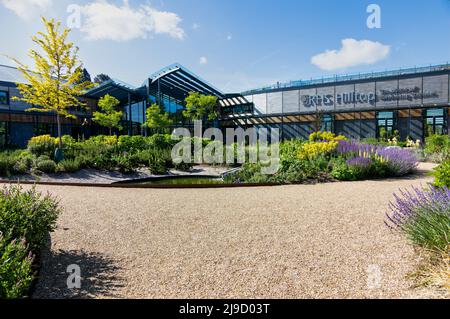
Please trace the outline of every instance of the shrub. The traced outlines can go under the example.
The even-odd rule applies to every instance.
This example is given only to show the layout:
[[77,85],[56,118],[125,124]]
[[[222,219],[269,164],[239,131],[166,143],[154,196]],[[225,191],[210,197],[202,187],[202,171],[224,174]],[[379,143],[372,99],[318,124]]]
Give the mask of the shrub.
[[415,244],[431,250],[443,252],[447,251],[450,247],[450,190],[446,187],[441,188],[432,188],[429,190],[422,190],[414,187],[412,191],[405,190],[401,190],[399,195],[394,194],[395,200],[390,206],[390,212],[386,214],[387,218],[386,223],[390,228],[398,228],[405,232],[410,240]]
[[13,174],[14,172],[14,168],[15,164],[18,159],[13,155],[9,152],[2,152],[4,153],[0,153],[0,176],[9,176]]
[[380,140],[374,137],[370,137],[362,139],[361,138],[361,143],[366,144],[376,145],[380,145],[387,146],[388,144],[388,143],[382,140]]
[[121,151],[132,152],[137,152],[137,151],[146,149],[148,146],[148,138],[139,135],[135,136],[133,136],[123,135],[118,138],[118,144],[121,150]]
[[53,156],[58,142],[56,138],[54,138],[49,135],[43,135],[39,136],[33,137],[29,140],[28,145],[28,151],[34,155],[36,156],[45,155],[51,157]]
[[425,141],[425,149],[424,147],[425,154],[430,155],[430,154],[448,152],[448,148],[450,147],[450,137],[447,135],[432,135],[428,137],[427,137]]
[[45,155],[40,155],[42,156],[37,157],[36,162],[47,161],[47,160],[51,160],[49,156]]
[[0,299],[14,299],[22,297],[26,294],[33,279],[32,268],[33,257],[31,253],[29,253],[25,242],[16,240],[11,241],[4,239],[0,234]]
[[281,159],[279,171],[271,177],[270,180],[271,181],[279,183],[291,183],[302,182],[308,180],[314,180],[318,179],[321,174],[327,172],[328,161],[324,156],[320,156],[312,160],[302,160],[297,158]]
[[36,167],[38,170],[44,173],[55,173],[57,169],[57,164],[52,160],[41,160],[37,162]]
[[28,171],[30,167],[28,166],[26,161],[20,160],[14,164],[13,169],[13,173],[16,174],[24,174]]
[[81,166],[82,166],[81,163],[80,159],[76,158],[72,159],[65,159],[61,161],[57,164],[57,171],[60,172],[72,173],[77,171],[80,170]]
[[347,139],[342,135],[338,135],[337,137],[334,133],[330,132],[322,131],[318,131],[320,132],[315,132],[310,134],[309,139],[309,141],[314,142],[322,141],[332,142],[344,140]]
[[37,251],[45,243],[48,233],[54,230],[56,224],[56,220],[60,212],[59,203],[52,197],[48,194],[44,196],[37,192],[34,187],[29,190],[23,191],[21,186],[12,185],[8,187],[6,186],[0,191],[0,231],[6,241],[11,241],[18,238],[25,238],[26,241],[31,251]]
[[355,141],[340,141],[335,151],[336,154],[345,158],[360,157],[370,158],[370,159],[374,160],[375,165],[375,172],[379,171],[384,173],[378,176],[401,176],[411,172],[418,166],[418,160],[415,152],[409,149],[404,149],[397,147],[386,147],[367,144],[362,144]]
[[380,162],[385,163],[391,172],[393,176],[402,176],[410,173],[418,166],[418,161],[415,153],[407,149],[403,149],[396,147],[398,148],[381,148],[377,151],[375,156]]
[[161,175],[166,174],[168,168],[172,167],[172,164],[170,150],[166,149],[167,150],[155,148],[153,149],[147,153],[148,159],[148,164],[147,162],[148,167],[153,174]]
[[135,163],[134,158],[126,154],[125,155],[117,156],[115,160],[117,164],[116,165],[120,172],[125,173],[125,174],[132,173],[138,165]]
[[299,158],[304,160],[309,159],[313,159],[319,156],[322,156],[330,153],[338,146],[338,142],[336,141],[327,141],[323,142],[317,142],[305,143],[298,154]]
[[434,169],[433,175],[435,176],[434,186],[439,187],[450,187],[450,160],[447,160]]
[[148,142],[150,146],[156,148],[161,149],[170,148],[170,149],[178,142],[173,140],[172,141],[171,135],[165,134],[154,134],[148,138]]
[[245,163],[242,167],[240,171],[232,175],[228,175],[223,179],[227,182],[232,183],[266,183],[270,181],[270,176],[261,173],[262,167],[261,163]]
[[341,160],[342,161],[335,161],[333,168],[331,172],[331,176],[338,180],[345,181],[353,181],[358,179],[358,177],[356,174],[355,170],[351,167],[347,165],[345,161]]

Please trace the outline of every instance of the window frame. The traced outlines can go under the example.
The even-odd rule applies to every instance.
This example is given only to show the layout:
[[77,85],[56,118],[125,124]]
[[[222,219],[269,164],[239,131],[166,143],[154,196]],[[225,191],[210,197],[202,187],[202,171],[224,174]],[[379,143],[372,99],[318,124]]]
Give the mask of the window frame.
[[[377,111],[376,114],[376,136],[377,138],[381,138],[380,134],[380,130],[382,127],[385,128],[386,132],[386,136],[383,138],[389,138],[393,136],[395,131],[398,130],[397,123],[397,111],[393,110],[387,110],[383,111]],[[378,116],[382,113],[391,113],[392,117],[380,117]],[[392,125],[388,125],[388,121],[392,120]],[[382,120],[384,123],[383,125],[379,125]],[[390,133],[388,128],[391,128],[392,131]]]

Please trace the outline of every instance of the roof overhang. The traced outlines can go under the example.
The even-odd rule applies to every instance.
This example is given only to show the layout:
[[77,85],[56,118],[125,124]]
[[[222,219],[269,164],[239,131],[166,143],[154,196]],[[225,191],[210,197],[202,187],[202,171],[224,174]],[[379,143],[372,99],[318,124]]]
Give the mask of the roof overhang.
[[131,100],[136,100],[140,99],[145,98],[145,94],[144,97],[141,92],[141,88],[135,88],[130,85],[120,81],[111,79],[111,80],[106,81],[95,87],[88,90],[84,95],[85,97],[98,99],[108,94],[116,98],[121,102]]
[[151,88],[157,89],[164,94],[174,97],[182,101],[190,92],[198,92],[207,95],[212,95],[222,99],[225,95],[224,93],[179,64],[173,64],[150,75],[148,82]]

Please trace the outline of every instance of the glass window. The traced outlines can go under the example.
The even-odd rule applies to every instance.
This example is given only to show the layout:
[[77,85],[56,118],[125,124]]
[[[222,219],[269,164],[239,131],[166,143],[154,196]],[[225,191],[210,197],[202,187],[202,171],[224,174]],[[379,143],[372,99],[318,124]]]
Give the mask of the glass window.
[[323,115],[321,129],[323,131],[332,132],[333,130],[333,119],[332,115],[328,114],[324,114],[326,115]]
[[396,124],[395,113],[393,112],[378,112],[377,115],[377,133],[378,137],[383,138],[391,138],[395,133],[396,128]]
[[6,146],[7,138],[7,122],[0,122],[0,148],[4,148]]
[[0,105],[8,105],[9,103],[9,99],[8,92],[6,91],[0,91]]
[[440,134],[438,135],[446,134],[446,129],[447,123],[445,113],[443,108],[438,108],[436,109],[427,109],[425,112],[424,135],[427,136],[434,134]]
[[48,123],[39,123],[34,125],[34,134],[35,136],[46,135],[48,134],[52,135],[52,124]]

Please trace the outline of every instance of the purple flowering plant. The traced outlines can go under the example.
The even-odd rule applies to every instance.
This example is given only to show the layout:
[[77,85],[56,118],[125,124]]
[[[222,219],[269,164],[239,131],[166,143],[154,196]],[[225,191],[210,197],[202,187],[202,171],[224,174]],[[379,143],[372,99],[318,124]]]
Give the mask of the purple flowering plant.
[[415,154],[409,150],[396,147],[387,147],[376,145],[360,143],[356,141],[351,141],[341,140],[335,150],[337,155],[346,158],[348,158],[347,163],[350,167],[367,167],[371,165],[375,165],[386,166],[392,175],[398,176],[402,176],[411,172],[418,166],[418,160]]
[[389,204],[389,210],[386,214],[385,224],[392,229],[399,229],[405,232],[413,243],[433,250],[449,252],[450,246],[450,190],[446,187],[425,189],[413,187],[412,190],[400,190],[398,194],[394,194],[394,201]]

